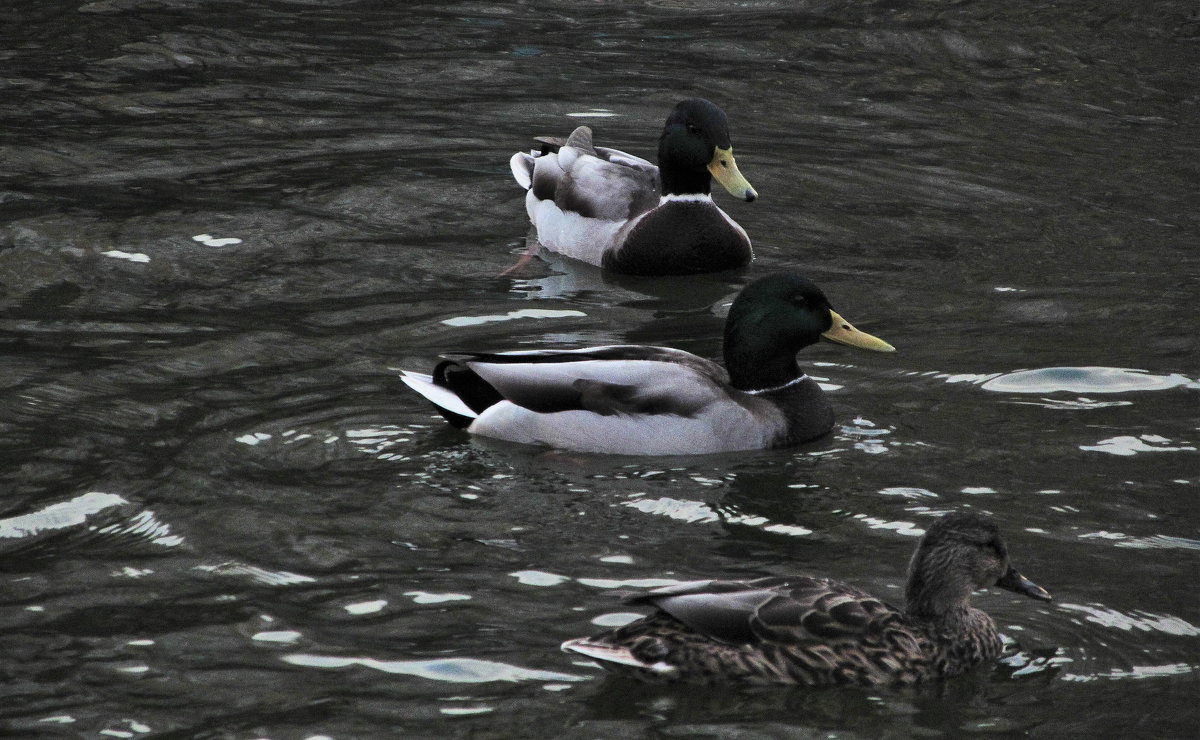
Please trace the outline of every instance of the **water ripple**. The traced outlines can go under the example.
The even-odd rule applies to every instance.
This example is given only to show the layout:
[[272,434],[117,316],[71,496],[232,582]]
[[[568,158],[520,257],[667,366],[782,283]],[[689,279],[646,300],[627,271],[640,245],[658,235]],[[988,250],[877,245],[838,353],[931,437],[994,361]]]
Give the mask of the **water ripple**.
[[1051,367],[1017,371],[989,377],[985,376],[981,386],[985,390],[1007,393],[1047,393],[1062,392],[1085,393],[1116,393],[1163,390],[1181,387],[1200,390],[1200,382],[1176,373],[1165,375],[1156,375],[1144,370],[1103,367]]
[[420,591],[410,591],[403,594],[412,598],[415,604],[433,604],[457,601],[468,600],[472,598],[469,595],[456,593],[435,593]]
[[[855,519],[867,524],[870,529],[877,529],[892,530],[901,535],[918,537],[924,534],[925,530],[917,526],[915,522],[907,521],[893,521],[859,513],[845,512]],[[833,510],[837,513],[842,510]]]
[[1048,672],[1065,681],[1084,682],[1099,680],[1141,679],[1169,677],[1200,671],[1200,662],[1195,659],[1195,638],[1200,637],[1200,628],[1183,618],[1172,614],[1139,610],[1121,610],[1096,602],[1087,603],[1058,602],[1023,610],[1018,625],[1005,622],[1003,629],[1021,635],[1027,651],[1006,662],[1017,670],[1014,676]]
[[1118,532],[1101,531],[1080,535],[1080,539],[1088,539],[1095,538],[1114,541],[1116,547],[1140,549],[1171,549],[1200,550],[1200,541],[1182,537],[1159,534],[1146,537],[1138,537]]
[[1063,681],[1084,682],[1106,679],[1110,680],[1127,679],[1139,680],[1146,679],[1177,676],[1195,672],[1197,668],[1185,662],[1154,665],[1138,665],[1125,669],[1113,669],[1106,672],[1093,673],[1088,675],[1072,673],[1067,673],[1061,676]]
[[1184,620],[1175,616],[1154,614],[1137,610],[1127,614],[1098,604],[1088,605],[1065,603],[1059,603],[1059,608],[1086,614],[1086,621],[1125,631],[1156,631],[1171,635],[1193,637],[1200,636],[1200,629]]
[[575,310],[525,309],[520,309],[501,314],[455,317],[443,320],[441,323],[452,326],[473,326],[487,323],[507,321],[525,318],[539,318],[587,317],[585,313]]
[[511,573],[509,575],[518,579],[518,582],[524,585],[529,585],[543,587],[552,587],[571,580],[571,577],[547,572],[534,570],[525,570]]
[[773,523],[766,517],[714,510],[710,505],[700,501],[674,499],[667,496],[654,499],[638,498],[622,504],[649,514],[663,516],[689,523],[711,523],[719,521],[729,524],[738,524],[760,528],[766,531],[794,536],[812,535],[813,531],[800,525],[791,524]]
[[245,577],[262,584],[270,586],[290,586],[311,583],[315,583],[315,579],[309,576],[285,571],[275,571],[239,562],[228,562],[215,565],[198,565],[195,569],[220,576],[237,577]]
[[596,578],[585,578],[576,579],[578,583],[595,588],[606,589],[645,588],[651,589],[669,586],[676,586],[687,582],[675,579],[651,577],[647,578],[616,579]]
[[0,520],[0,537],[9,538],[22,538],[35,535],[51,530],[60,530],[85,524],[91,516],[102,512],[113,507],[129,505],[128,501],[119,495],[100,492],[89,492],[70,500],[50,505],[38,511],[23,515]]
[[145,543],[158,547],[173,548],[184,544],[183,538],[172,533],[170,526],[158,519],[153,511],[137,510],[137,506],[120,495],[93,491],[62,502],[55,503],[33,512],[0,520],[0,553],[28,552],[41,546],[51,537],[55,540],[52,550],[60,553],[71,542],[78,546],[102,544],[106,547],[129,548]]
[[1143,434],[1137,437],[1124,435],[1101,440],[1094,445],[1081,445],[1080,450],[1088,451],[1101,452],[1118,456],[1132,456],[1139,453],[1154,452],[1197,451],[1195,446],[1183,444],[1172,446],[1171,440],[1158,435],[1148,434]]

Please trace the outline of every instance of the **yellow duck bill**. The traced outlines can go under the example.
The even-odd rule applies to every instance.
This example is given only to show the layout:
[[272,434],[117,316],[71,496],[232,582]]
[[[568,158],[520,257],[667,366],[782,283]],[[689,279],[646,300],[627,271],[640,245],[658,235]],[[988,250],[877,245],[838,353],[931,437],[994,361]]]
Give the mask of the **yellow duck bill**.
[[708,169],[715,180],[723,186],[731,195],[749,202],[757,199],[757,192],[740,172],[733,155],[732,147],[723,149],[716,146],[714,150],[714,156],[708,165]]
[[832,321],[831,328],[821,334],[824,338],[837,343],[873,351],[886,352],[892,352],[896,349],[887,342],[874,336],[858,330],[835,311],[830,310]]

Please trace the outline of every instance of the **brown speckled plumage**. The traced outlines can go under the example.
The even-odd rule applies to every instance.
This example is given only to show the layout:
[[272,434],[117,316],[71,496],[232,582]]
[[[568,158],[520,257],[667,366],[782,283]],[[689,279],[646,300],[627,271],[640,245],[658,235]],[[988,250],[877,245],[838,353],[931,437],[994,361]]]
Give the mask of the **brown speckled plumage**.
[[948,514],[934,523],[922,538],[910,564],[905,609],[898,609],[850,585],[827,579],[802,576],[741,581],[704,581],[658,589],[630,601],[657,607],[656,613],[610,632],[566,642],[562,648],[597,659],[606,669],[651,681],[823,685],[854,684],[906,684],[952,676],[999,656],[1002,646],[995,625],[985,613],[968,605],[973,589],[995,585],[1038,599],[1050,599],[1049,594],[1014,571],[994,523],[974,514]]

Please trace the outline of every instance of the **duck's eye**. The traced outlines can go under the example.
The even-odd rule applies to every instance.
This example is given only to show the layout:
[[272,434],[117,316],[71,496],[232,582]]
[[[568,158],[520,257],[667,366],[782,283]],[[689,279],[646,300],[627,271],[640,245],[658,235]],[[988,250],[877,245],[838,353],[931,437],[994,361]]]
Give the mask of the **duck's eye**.
[[807,301],[805,296],[797,294],[791,297],[791,301],[794,306],[801,307],[807,305]]
[[689,123],[686,127],[689,134],[696,135],[700,135],[700,129],[698,126]]

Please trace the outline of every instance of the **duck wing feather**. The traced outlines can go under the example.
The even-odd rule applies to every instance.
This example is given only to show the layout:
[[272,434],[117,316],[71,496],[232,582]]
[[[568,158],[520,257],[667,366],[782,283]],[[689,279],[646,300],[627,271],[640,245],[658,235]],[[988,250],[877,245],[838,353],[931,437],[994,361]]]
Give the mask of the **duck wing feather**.
[[539,201],[552,200],[561,210],[585,217],[613,221],[629,220],[659,204],[661,187],[658,167],[646,160],[616,149],[593,146],[590,128],[578,127],[566,140],[555,137],[540,137],[536,140],[542,145],[540,153],[516,153],[509,163],[517,183],[530,190]]
[[500,397],[522,407],[541,413],[572,410],[584,410],[603,415],[624,414],[674,414],[689,416],[715,401],[728,398],[728,374],[720,365],[687,352],[671,348],[630,345],[615,345],[580,350],[444,355],[444,362],[466,367],[495,390]]
[[766,642],[781,644],[810,644],[855,640],[901,618],[897,610],[865,592],[832,580],[800,576],[796,577],[759,579],[748,581],[710,581],[671,587],[637,597],[633,602],[653,605],[706,636],[732,644],[748,644]]

